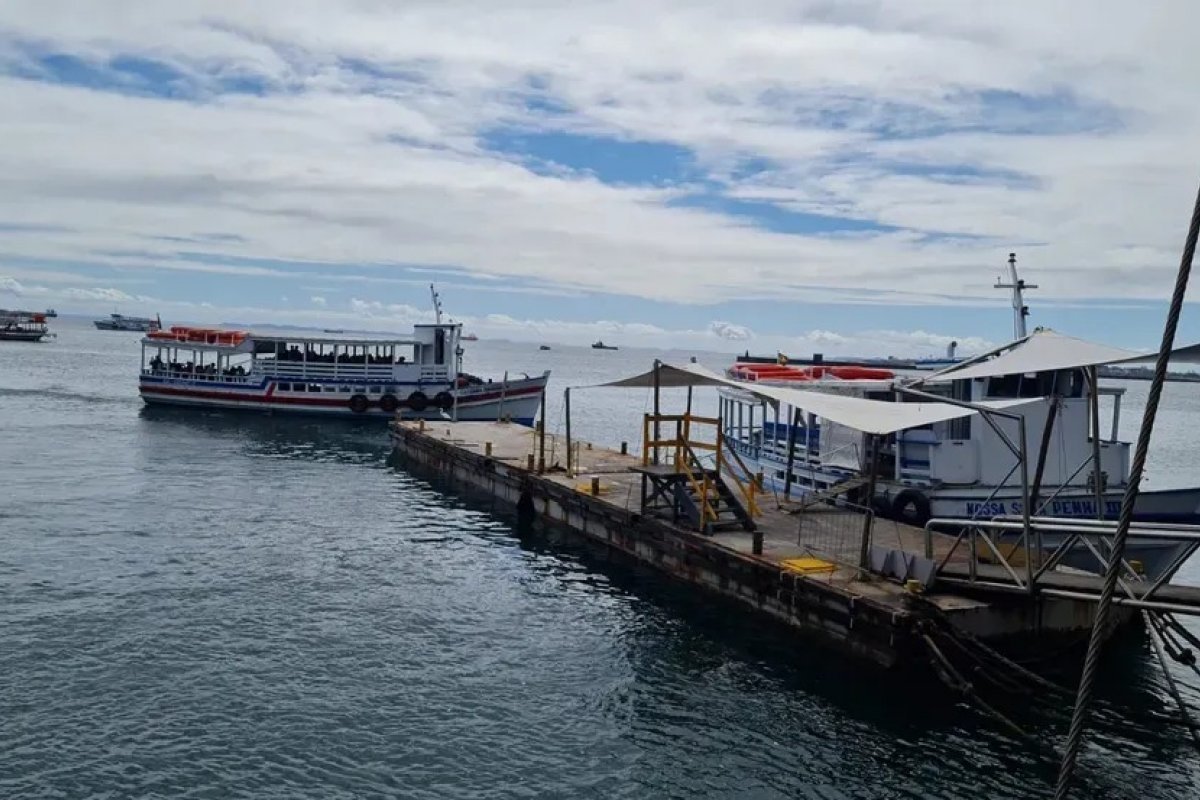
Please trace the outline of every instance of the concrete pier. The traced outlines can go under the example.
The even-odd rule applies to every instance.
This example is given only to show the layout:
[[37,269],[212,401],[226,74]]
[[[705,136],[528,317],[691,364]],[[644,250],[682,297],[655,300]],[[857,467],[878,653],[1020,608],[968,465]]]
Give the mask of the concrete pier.
[[[542,523],[561,528],[703,590],[729,598],[753,613],[765,615],[817,640],[889,668],[923,652],[915,644],[920,607],[935,606],[957,629],[985,639],[1085,630],[1091,625],[1093,604],[1085,600],[1034,598],[1009,593],[985,598],[892,580],[859,568],[861,517],[819,512],[793,513],[796,509],[770,495],[760,496],[754,529],[700,532],[683,520],[645,513],[647,485],[645,458],[574,441],[569,474],[564,468],[567,442],[561,437],[547,434],[543,443],[533,429],[509,424],[396,421],[390,427],[395,450],[412,468],[489,496]],[[881,552],[924,554],[926,531],[881,519],[873,528],[872,555],[878,560]],[[944,557],[953,543],[950,536],[933,534],[934,556]],[[951,564],[969,557],[964,552],[951,556]],[[544,456],[545,471],[537,470]]]

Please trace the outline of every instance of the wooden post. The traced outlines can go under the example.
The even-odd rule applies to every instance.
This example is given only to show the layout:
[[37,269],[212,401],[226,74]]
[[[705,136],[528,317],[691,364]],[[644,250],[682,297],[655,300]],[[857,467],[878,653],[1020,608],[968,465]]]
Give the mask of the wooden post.
[[790,492],[793,481],[793,472],[795,456],[796,438],[796,434],[802,412],[798,409],[793,409],[793,413],[790,415],[791,423],[788,434],[785,485],[784,498],[790,499]]
[[655,358],[653,370],[653,388],[654,392],[653,407],[654,418],[653,427],[653,436],[655,444],[653,450],[653,464],[659,464],[659,449],[658,442],[660,438],[660,423],[659,419],[660,411],[660,361]]
[[1048,452],[1053,429],[1058,409],[1062,399],[1058,386],[1059,373],[1055,373],[1047,419],[1042,433],[1040,449],[1037,460],[1033,483],[1031,488],[1029,501],[1032,506],[1031,513],[1036,513],[1037,509],[1038,496],[1040,492]]
[[572,468],[573,464],[572,453],[571,424],[570,399],[570,389],[568,386],[564,391],[565,434],[566,436],[566,453],[567,463],[566,468],[568,476],[572,475]]
[[1092,421],[1091,426],[1093,470],[1095,478],[1094,485],[1094,492],[1096,504],[1096,518],[1101,521],[1105,515],[1104,510],[1103,489],[1101,483],[1101,450],[1099,434],[1099,400],[1098,369],[1095,365],[1086,370],[1090,386],[1090,404]]
[[492,454],[492,442],[488,441],[489,442],[485,442],[485,455],[490,457]]
[[864,516],[860,550],[859,568],[864,571],[868,568],[873,518],[872,504],[875,492],[879,458],[879,444],[878,435],[868,434],[868,449],[869,469],[866,499],[867,512]]
[[545,455],[546,399],[546,391],[544,386],[541,393],[538,428],[539,452],[537,469],[539,474],[544,473],[546,468]]

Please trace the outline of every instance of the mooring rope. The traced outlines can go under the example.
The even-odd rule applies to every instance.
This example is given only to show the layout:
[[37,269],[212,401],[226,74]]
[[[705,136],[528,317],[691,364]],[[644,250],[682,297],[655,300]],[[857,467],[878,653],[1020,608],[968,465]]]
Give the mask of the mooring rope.
[[1149,635],[1156,655],[1162,668],[1167,687],[1169,691],[1177,703],[1181,717],[1188,728],[1197,750],[1200,753],[1200,733],[1192,722],[1187,705],[1177,685],[1169,667],[1161,639],[1166,640],[1160,629],[1151,619],[1150,612],[1144,610],[1143,614],[1150,628]]
[[1126,544],[1156,416],[1187,288],[1200,230],[1200,191],[1198,191],[1157,358],[1126,490],[1095,616],[1068,737],[1055,790],[1055,800],[1063,800],[1067,797],[1086,726],[1100,653],[1106,636],[1111,605],[1121,569]]

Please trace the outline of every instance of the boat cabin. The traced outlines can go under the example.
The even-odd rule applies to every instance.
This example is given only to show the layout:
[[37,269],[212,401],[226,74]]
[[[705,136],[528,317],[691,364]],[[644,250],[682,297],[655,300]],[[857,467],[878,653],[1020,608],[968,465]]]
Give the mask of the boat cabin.
[[[901,403],[931,400],[907,394],[902,389],[913,385],[926,395],[1000,407],[1024,417],[1028,463],[1036,464],[1045,440],[1043,484],[1090,486],[1095,479],[1091,467],[1093,429],[1100,432],[1101,485],[1121,485],[1129,469],[1129,444],[1117,440],[1122,387],[1098,387],[1096,408],[1099,418],[1094,420],[1088,368],[1074,368],[956,378],[953,371],[927,378],[910,376],[887,380],[810,380],[790,388]],[[831,475],[863,472],[869,465],[868,436],[857,429],[759,396],[748,389],[723,388],[720,392],[720,416],[727,439],[741,454],[761,463],[770,478],[787,481],[788,451],[793,448],[791,484],[811,484],[815,471]],[[997,428],[1015,443],[1021,438],[1017,420],[976,415],[919,425],[879,437],[879,474],[904,485],[1019,486],[1021,478],[1012,455]]]
[[265,379],[287,379],[288,391],[320,391],[323,384],[330,384],[329,391],[337,391],[341,383],[347,393],[359,385],[374,384],[378,386],[394,384],[452,384],[460,368],[461,350],[458,346],[460,326],[455,324],[415,325],[413,337],[401,339],[289,336],[259,336],[240,331],[175,326],[149,335],[142,341],[142,374],[189,380],[204,380],[259,384]]

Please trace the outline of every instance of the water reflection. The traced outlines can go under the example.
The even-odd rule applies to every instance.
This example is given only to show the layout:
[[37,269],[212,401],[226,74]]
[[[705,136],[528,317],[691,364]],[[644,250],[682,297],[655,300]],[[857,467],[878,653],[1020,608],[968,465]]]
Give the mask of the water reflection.
[[246,456],[289,458],[359,464],[384,462],[391,449],[385,422],[378,420],[363,420],[309,416],[282,416],[232,411],[144,406],[138,415],[156,441],[202,438],[211,444],[236,443]]

